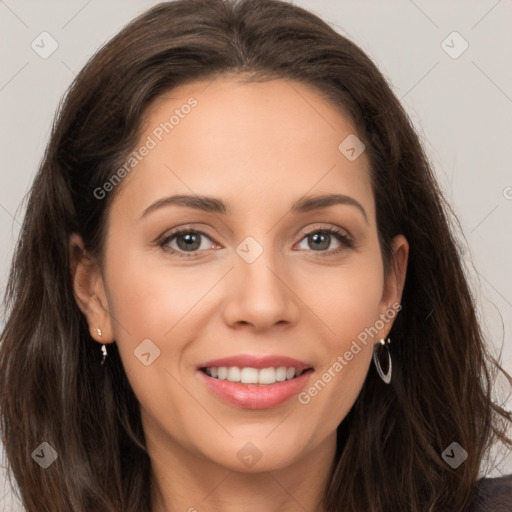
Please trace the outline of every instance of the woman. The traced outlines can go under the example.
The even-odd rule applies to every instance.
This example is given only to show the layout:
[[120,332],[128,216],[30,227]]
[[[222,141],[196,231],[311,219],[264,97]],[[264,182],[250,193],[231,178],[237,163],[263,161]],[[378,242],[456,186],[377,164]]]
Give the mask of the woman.
[[0,404],[3,440],[9,464],[27,511],[152,511],[198,510],[431,511],[496,510],[510,505],[510,477],[479,481],[481,464],[494,440],[512,445],[506,433],[512,415],[490,399],[493,374],[499,367],[488,355],[448,218],[448,209],[410,122],[379,71],[361,50],[311,13],[281,1],[181,0],[157,5],[131,23],[94,56],[77,77],[61,107],[44,160],[33,186],[7,289],[9,313],[0,348]]

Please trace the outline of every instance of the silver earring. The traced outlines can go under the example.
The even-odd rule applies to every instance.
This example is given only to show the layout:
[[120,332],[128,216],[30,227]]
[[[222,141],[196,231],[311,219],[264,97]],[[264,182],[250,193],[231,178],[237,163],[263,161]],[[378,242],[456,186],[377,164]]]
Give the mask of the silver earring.
[[107,353],[107,349],[105,344],[102,344],[101,350],[102,352],[102,359],[100,365],[102,366],[105,362],[106,358],[108,354]]
[[379,375],[383,382],[389,384],[391,380],[392,370],[392,365],[390,352],[387,344],[392,341],[388,338],[387,340],[381,339],[379,343],[375,344],[373,354],[373,361],[376,369]]
[[[100,364],[101,366],[104,365],[107,355],[108,355],[106,345],[104,344],[103,343],[101,349],[102,355],[102,359]],[[102,332],[100,328],[97,328],[96,330],[99,337],[103,336],[102,335]]]

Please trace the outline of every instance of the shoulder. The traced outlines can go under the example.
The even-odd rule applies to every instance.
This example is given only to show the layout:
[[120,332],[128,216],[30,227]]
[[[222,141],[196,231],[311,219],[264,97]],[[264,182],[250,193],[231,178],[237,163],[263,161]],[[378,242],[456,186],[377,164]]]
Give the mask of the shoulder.
[[475,493],[475,498],[467,512],[508,512],[512,511],[512,474],[494,478],[483,478],[478,481]]

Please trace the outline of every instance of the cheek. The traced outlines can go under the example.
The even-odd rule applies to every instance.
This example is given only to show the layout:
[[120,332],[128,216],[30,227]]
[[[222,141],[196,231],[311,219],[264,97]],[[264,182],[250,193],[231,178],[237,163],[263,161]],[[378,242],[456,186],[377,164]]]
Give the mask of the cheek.
[[107,280],[109,285],[111,302],[110,306],[114,317],[114,327],[116,335],[123,340],[128,332],[130,338],[154,338],[160,340],[167,336],[172,336],[171,332],[180,320],[186,316],[214,282],[214,276],[202,270],[188,270],[153,264],[154,258],[150,258],[144,253],[126,253],[119,255],[113,252],[111,258],[111,265]]
[[379,257],[369,255],[359,259],[354,265],[340,268],[330,274],[330,279],[325,278],[318,281],[316,310],[321,312],[323,322],[329,327],[329,336],[324,337],[323,346],[326,356],[311,383],[299,397],[299,403],[308,408],[311,417],[322,417],[325,421],[322,431],[334,430],[347,414],[354,403],[363,385],[371,362],[373,347],[378,337],[379,308],[383,290],[383,272]]
[[329,343],[332,351],[346,350],[346,346],[362,332],[374,325],[379,316],[383,291],[383,270],[378,252],[368,252],[358,255],[338,267],[325,268],[315,274],[314,281],[315,287],[311,288],[311,277],[304,279],[304,290],[309,289],[309,296],[315,305],[315,310],[319,316],[330,329]]
[[157,400],[164,397],[157,397],[158,390],[167,388],[163,383],[171,378],[165,371],[169,366],[169,360],[178,365],[180,356],[186,342],[186,338],[178,335],[182,321],[198,299],[197,281],[194,288],[192,276],[188,281],[182,280],[177,272],[168,271],[165,278],[161,268],[155,268],[145,253],[137,252],[111,250],[108,259],[109,265],[106,272],[109,294],[109,305],[116,343],[127,375],[137,396],[142,397],[148,395]]
[[356,400],[364,383],[371,362],[373,347],[375,340],[369,333],[377,318],[377,307],[376,294],[370,289],[361,289],[356,293],[348,293],[333,303],[337,305],[327,320],[335,334],[324,339],[323,346],[325,356],[320,367],[315,372],[314,377],[305,389],[297,397],[308,418],[321,425],[316,435],[321,436],[336,429],[348,413]]

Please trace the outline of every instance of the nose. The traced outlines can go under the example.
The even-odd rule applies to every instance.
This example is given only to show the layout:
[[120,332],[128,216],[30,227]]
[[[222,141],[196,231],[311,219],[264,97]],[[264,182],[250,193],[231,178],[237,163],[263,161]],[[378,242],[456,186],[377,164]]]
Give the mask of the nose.
[[276,259],[272,257],[271,250],[265,250],[254,262],[248,263],[236,255],[234,267],[228,277],[226,297],[223,313],[225,321],[229,326],[250,325],[254,331],[263,331],[275,325],[289,326],[296,323],[300,314],[299,304],[300,300],[293,290],[293,281],[290,270],[283,270],[284,264],[276,265]]

